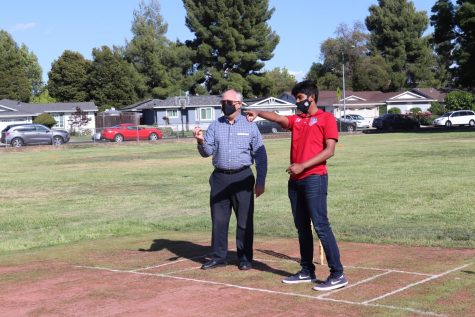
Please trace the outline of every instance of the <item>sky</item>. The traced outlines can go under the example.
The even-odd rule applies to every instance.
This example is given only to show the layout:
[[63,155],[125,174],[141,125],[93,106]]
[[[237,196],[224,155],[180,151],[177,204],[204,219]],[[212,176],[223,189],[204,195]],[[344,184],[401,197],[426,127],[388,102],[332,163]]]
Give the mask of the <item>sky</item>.
[[[140,0],[2,0],[0,6],[0,29],[7,31],[18,45],[24,44],[38,57],[38,61],[43,71],[43,79],[47,82],[47,74],[51,68],[51,64],[60,57],[66,49],[78,52],[88,59],[92,59],[92,49],[104,46],[122,46],[132,38],[131,27],[134,10],[138,9]],[[270,7],[274,7],[275,11],[268,24],[280,37],[280,42],[274,51],[274,57],[265,63],[265,70],[271,70],[276,67],[285,68],[299,80],[303,78],[314,62],[320,61],[320,44],[328,38],[335,37],[335,31],[342,22],[352,27],[354,22],[363,22],[368,13],[369,6],[378,4],[378,0],[270,0]],[[182,0],[159,0],[161,7],[161,14],[168,27],[167,37],[173,41],[178,39],[182,42],[195,37],[185,25],[185,11]],[[425,11],[429,14],[436,0],[412,0],[418,11]]]

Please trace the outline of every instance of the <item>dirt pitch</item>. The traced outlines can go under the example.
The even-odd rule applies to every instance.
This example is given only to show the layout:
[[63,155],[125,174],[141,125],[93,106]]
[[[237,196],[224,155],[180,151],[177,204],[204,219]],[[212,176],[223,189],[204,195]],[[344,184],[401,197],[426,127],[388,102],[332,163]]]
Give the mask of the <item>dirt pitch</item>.
[[[340,243],[342,258],[350,284],[345,288],[326,293],[313,291],[310,284],[286,285],[279,282],[282,278],[298,270],[298,245],[296,239],[256,237],[254,269],[240,272],[236,267],[235,252],[230,251],[228,266],[207,271],[199,270],[210,251],[208,234],[175,232],[104,240],[0,256],[0,316],[253,316],[475,316],[475,250],[410,247],[353,243]],[[324,280],[329,272],[327,266],[317,265],[317,277]],[[230,236],[230,246],[234,242]]]

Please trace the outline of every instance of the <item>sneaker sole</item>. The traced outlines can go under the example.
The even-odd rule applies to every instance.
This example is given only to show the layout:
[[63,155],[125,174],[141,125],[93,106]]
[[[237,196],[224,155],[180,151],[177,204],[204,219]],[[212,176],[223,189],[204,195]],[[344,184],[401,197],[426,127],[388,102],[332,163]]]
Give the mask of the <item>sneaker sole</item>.
[[348,283],[349,282],[344,282],[346,283],[339,284],[332,286],[331,286],[320,288],[318,285],[313,287],[313,290],[320,291],[328,291],[337,289],[345,287]]
[[287,284],[292,284],[309,283],[314,283],[318,280],[314,279],[311,279],[313,280],[302,280],[290,281],[282,280],[282,283]]

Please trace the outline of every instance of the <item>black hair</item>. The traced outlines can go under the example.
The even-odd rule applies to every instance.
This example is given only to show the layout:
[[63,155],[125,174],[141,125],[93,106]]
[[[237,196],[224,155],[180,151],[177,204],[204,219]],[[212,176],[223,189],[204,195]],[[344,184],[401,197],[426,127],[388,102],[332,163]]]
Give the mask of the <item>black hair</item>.
[[307,97],[314,95],[315,97],[315,102],[317,102],[319,94],[319,91],[316,82],[311,80],[306,80],[296,84],[293,88],[291,94],[295,97],[300,93],[307,95]]

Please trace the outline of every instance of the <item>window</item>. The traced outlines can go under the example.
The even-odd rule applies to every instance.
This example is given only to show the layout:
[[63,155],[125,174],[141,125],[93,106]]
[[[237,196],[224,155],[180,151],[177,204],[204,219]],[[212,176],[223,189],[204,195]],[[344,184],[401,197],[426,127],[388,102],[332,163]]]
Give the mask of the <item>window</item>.
[[178,109],[167,109],[166,112],[166,117],[171,118],[176,118],[180,117],[178,115]]
[[213,113],[214,109],[211,107],[206,107],[208,108],[201,108],[197,109],[197,121],[200,121],[213,120]]
[[52,115],[56,123],[55,127],[62,128],[64,128],[64,114],[62,113],[52,113]]
[[40,132],[48,132],[49,130],[43,126],[37,125],[36,126],[36,130]]

